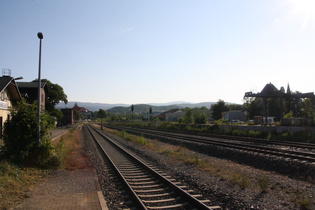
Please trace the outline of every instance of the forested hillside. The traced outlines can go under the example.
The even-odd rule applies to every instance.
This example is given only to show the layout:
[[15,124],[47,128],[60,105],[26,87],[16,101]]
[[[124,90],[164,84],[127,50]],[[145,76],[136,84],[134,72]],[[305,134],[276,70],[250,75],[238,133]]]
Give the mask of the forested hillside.
[[[138,105],[134,105],[134,112],[137,113],[144,113],[149,112],[150,107],[152,107],[152,112],[163,112],[172,109],[177,108],[181,108],[181,107],[177,105],[161,106],[153,106],[145,104],[136,104]],[[116,113],[124,114],[131,113],[131,106],[127,107],[117,106],[119,107],[114,107],[110,109],[107,110],[107,112],[115,114]]]

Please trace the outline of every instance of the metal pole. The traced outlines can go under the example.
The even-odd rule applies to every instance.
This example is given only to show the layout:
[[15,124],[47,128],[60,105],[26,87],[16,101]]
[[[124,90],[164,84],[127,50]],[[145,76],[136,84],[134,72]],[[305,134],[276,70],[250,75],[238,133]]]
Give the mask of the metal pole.
[[43,35],[40,31],[37,35],[40,40],[39,53],[39,61],[38,78],[38,108],[37,112],[38,111],[37,115],[38,119],[37,118],[38,122],[38,144],[40,145],[41,142],[40,137],[40,120],[41,104],[41,53],[42,43]]

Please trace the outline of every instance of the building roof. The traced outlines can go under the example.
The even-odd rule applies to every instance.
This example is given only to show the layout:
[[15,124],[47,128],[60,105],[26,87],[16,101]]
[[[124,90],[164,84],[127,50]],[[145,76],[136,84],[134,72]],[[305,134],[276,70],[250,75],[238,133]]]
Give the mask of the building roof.
[[79,107],[76,102],[73,108],[73,110],[77,110],[79,112],[91,112],[89,110],[83,107]]
[[269,83],[270,84],[266,84],[266,85],[260,93],[262,96],[268,96],[273,95],[279,92],[279,91],[273,84]]
[[[37,81],[35,82],[17,82],[18,87],[21,88],[38,88],[38,83]],[[44,88],[45,87],[47,83],[45,82],[41,82],[41,88]]]
[[7,76],[2,76],[4,77],[0,77],[0,92],[1,92],[7,88],[9,92],[12,99],[16,101],[19,100],[21,100],[21,95],[19,90],[13,77]]
[[258,93],[246,92],[244,97],[255,97],[270,98],[274,97],[275,98],[311,98],[315,99],[315,96],[313,92],[307,93],[295,93],[293,94],[290,90],[290,88],[288,84],[287,93],[286,93],[282,90],[279,91],[273,84],[270,83],[266,85],[260,93]]
[[0,91],[3,91],[10,83],[13,79],[14,78],[6,76],[4,77],[0,77]]

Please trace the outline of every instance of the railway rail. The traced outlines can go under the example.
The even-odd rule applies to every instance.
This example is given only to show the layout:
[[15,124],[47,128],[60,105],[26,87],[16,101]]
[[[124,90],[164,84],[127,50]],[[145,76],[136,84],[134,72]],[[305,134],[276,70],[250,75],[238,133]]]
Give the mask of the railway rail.
[[211,201],[204,199],[201,195],[195,194],[180,183],[165,174],[154,167],[147,164],[138,157],[124,149],[112,139],[104,133],[89,125],[87,125],[88,130],[102,154],[102,156],[106,158],[117,175],[120,179],[131,198],[133,205],[136,209],[213,209],[220,209],[220,206],[211,206]]
[[[265,155],[272,155],[278,157],[286,158],[301,161],[307,161],[313,163],[315,162],[315,152],[314,154],[315,145],[311,144],[305,144],[281,142],[269,142],[256,139],[249,140],[245,141],[244,138],[240,138],[234,137],[233,141],[230,139],[206,136],[202,136],[192,135],[162,131],[151,129],[145,129],[133,128],[122,126],[118,126],[106,125],[106,127],[114,129],[126,130],[125,131],[156,138],[163,138],[176,140],[180,141],[193,142],[213,145],[227,148],[231,148],[239,150],[246,152],[253,152]],[[307,149],[309,151],[303,151],[295,150],[280,148],[274,148],[273,145],[280,145],[282,146]]]

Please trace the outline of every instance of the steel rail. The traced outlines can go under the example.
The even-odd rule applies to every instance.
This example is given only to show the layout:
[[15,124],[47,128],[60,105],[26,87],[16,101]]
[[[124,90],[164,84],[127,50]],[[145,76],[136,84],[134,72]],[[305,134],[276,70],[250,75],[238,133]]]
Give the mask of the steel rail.
[[147,209],[144,205],[141,200],[134,191],[129,184],[120,171],[116,166],[113,161],[108,154],[105,149],[101,146],[97,140],[96,136],[93,134],[90,128],[90,126],[87,126],[89,132],[97,146],[98,149],[103,153],[103,157],[106,158],[111,167],[113,168],[115,173],[126,187],[125,189],[128,191],[132,198],[135,204],[134,205],[139,209]]
[[[92,135],[92,130],[96,132],[105,139],[109,140],[110,144],[114,145],[120,152],[124,152],[128,157],[135,161],[152,174],[153,174],[153,177],[158,177],[159,181],[168,186],[174,192],[180,196],[186,203],[189,207],[193,207],[197,209],[218,209],[221,207],[215,206],[211,207],[207,206],[204,202],[210,202],[207,200],[203,202],[197,199],[198,196],[189,194],[189,193],[182,189],[178,186],[172,181],[151,167],[146,164],[138,158],[133,155],[114,142],[110,140],[110,137],[94,128],[90,126],[88,126],[90,132]],[[148,204],[152,203],[166,201],[164,202],[173,201],[176,199],[169,199],[154,201],[146,201],[141,198],[136,194],[140,192],[135,185],[139,184],[140,185],[153,185],[156,183],[144,177],[148,176],[139,176],[136,180],[135,175],[131,175],[131,177],[126,177],[120,170],[124,170],[116,166],[114,168],[119,171],[118,173],[121,178],[122,176],[126,183],[125,185],[133,189],[128,190],[133,193],[135,198],[137,202],[142,202],[141,206],[150,209],[159,209],[182,208],[186,208],[181,205],[170,205],[165,207],[161,206],[155,207],[148,207]],[[97,139],[94,134],[93,137],[98,144]],[[133,184],[132,181],[132,177],[135,179]],[[161,196],[164,194],[156,195],[157,196]],[[141,196],[144,197],[149,197],[147,196]],[[127,168],[130,166],[126,166]]]

